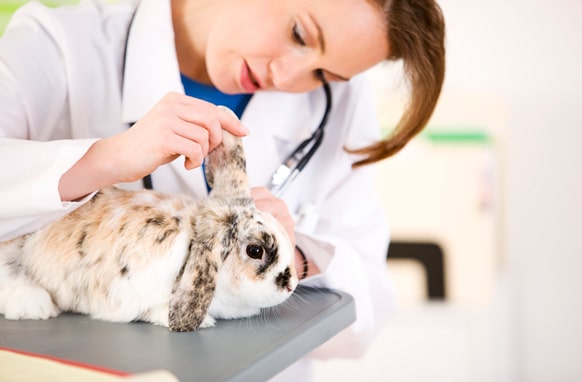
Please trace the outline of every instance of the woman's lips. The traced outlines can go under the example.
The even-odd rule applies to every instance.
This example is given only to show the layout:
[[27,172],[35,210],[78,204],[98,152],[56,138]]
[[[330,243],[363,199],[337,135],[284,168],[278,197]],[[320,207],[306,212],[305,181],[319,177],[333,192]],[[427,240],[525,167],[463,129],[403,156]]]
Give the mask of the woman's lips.
[[245,61],[241,68],[240,81],[242,88],[247,92],[252,93],[260,89],[260,85],[253,75],[251,71]]

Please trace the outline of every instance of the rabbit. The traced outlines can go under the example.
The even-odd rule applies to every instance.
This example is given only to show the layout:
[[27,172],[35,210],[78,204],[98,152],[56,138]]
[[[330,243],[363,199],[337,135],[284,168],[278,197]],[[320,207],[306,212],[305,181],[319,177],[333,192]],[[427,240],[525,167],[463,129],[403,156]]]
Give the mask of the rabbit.
[[215,320],[248,317],[259,313],[260,309],[280,304],[292,294],[298,283],[294,262],[294,248],[284,228],[271,214],[257,209],[251,197],[241,139],[224,131],[222,143],[207,156],[206,177],[212,190],[207,198],[194,200],[184,195],[169,195],[148,190],[128,191],[113,186],[99,190],[90,201],[62,218],[37,231],[0,244],[0,313],[7,319],[47,319],[65,311],[86,314],[95,319],[117,322],[143,321],[168,327],[172,331],[191,331],[215,325]]

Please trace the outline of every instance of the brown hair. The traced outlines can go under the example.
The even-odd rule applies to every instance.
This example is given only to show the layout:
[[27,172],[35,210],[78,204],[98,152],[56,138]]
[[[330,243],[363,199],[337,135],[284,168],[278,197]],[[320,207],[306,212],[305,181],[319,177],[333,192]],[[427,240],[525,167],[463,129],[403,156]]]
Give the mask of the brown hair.
[[445,26],[444,19],[440,6],[433,0],[370,0],[380,5],[386,16],[388,40],[390,52],[387,61],[402,60],[405,75],[410,87],[410,97],[407,107],[393,132],[385,139],[366,147],[354,150],[347,150],[351,153],[364,155],[364,158],[354,163],[354,167],[372,163],[389,157],[397,153],[417,134],[425,127],[433,112],[441,92],[445,74]]

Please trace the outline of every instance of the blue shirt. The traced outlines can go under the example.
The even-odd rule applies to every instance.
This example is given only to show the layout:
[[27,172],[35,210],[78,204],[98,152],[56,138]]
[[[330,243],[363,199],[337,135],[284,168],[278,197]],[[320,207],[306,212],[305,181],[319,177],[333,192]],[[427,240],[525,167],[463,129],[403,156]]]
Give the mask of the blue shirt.
[[214,104],[225,106],[234,111],[236,115],[240,118],[252,96],[252,94],[226,94],[212,86],[201,83],[191,79],[182,74],[181,75],[181,80],[185,90],[186,95],[201,99]]

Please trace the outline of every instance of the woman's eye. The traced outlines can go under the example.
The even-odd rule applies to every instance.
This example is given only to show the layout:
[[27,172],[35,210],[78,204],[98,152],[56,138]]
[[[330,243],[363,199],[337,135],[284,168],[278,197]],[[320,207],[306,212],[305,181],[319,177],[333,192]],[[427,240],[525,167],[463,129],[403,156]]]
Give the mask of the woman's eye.
[[306,43],[300,31],[300,29],[297,23],[293,24],[292,33],[293,40],[297,43],[302,46],[306,46]]
[[262,246],[256,245],[248,245],[246,249],[246,252],[248,256],[254,259],[261,259],[264,253],[264,250]]

